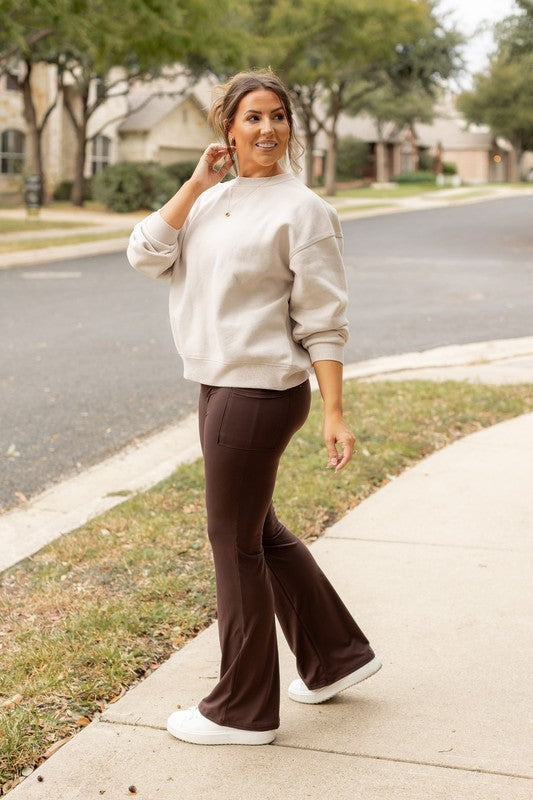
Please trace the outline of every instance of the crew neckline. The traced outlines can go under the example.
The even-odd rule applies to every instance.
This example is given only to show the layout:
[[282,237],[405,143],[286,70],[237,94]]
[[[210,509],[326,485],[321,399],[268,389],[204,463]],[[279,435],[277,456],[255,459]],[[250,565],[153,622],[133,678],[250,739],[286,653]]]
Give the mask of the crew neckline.
[[230,182],[230,185],[241,186],[251,186],[263,184],[266,185],[274,185],[285,181],[294,177],[291,173],[281,173],[273,176],[261,177],[249,177],[237,176],[234,180]]

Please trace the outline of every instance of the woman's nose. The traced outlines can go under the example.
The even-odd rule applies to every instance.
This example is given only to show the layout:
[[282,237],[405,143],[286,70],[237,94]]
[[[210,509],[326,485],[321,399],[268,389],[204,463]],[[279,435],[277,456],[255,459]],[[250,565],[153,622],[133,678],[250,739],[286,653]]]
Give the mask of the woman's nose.
[[272,131],[272,123],[270,117],[264,117],[262,120],[261,129],[262,133],[268,133]]

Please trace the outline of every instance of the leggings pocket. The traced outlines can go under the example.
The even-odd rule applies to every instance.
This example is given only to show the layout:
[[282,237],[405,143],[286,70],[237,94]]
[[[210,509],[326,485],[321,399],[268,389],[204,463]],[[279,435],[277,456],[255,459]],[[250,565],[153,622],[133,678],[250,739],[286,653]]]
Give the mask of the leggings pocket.
[[275,451],[279,446],[281,441],[285,439],[290,407],[290,397],[287,391],[249,388],[230,388],[221,421],[217,442],[222,446],[251,451]]

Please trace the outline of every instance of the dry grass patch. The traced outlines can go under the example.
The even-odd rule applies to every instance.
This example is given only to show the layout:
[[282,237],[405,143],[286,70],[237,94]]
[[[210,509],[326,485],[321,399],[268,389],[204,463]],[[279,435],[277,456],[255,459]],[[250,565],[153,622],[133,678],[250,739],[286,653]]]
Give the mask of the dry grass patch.
[[37,231],[55,229],[64,229],[82,227],[89,227],[94,223],[83,221],[58,220],[54,221],[28,218],[22,219],[4,218],[0,217],[0,234],[4,234],[31,231]]
[[[0,587],[0,787],[43,761],[53,744],[73,734],[215,619],[215,584],[203,502],[203,463],[199,461],[179,467],[174,474],[150,491],[137,495],[42,549],[39,553],[1,574]],[[327,455],[322,440],[321,398],[315,393],[310,417],[283,456],[275,498],[276,508],[282,520],[305,541],[313,541],[329,525],[389,480],[425,456],[464,435],[533,409],[533,387],[528,385],[503,387],[422,381],[370,383],[345,383],[345,412],[357,436],[359,453],[347,469],[337,474],[325,469]]]
[[0,237],[0,254],[39,249],[67,245],[71,245],[89,242],[120,238],[127,238],[131,233],[131,228],[126,230],[111,230],[106,232],[69,235],[44,238],[26,239],[18,241],[2,241]]

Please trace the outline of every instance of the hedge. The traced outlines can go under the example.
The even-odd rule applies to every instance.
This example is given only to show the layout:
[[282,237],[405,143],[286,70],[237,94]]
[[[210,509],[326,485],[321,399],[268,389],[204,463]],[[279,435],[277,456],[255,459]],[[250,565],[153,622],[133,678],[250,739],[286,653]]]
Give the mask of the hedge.
[[115,212],[129,212],[141,209],[150,209],[155,210],[165,203],[175,192],[181,183],[169,175],[166,169],[160,165],[152,162],[122,162],[109,166],[93,178],[93,198]]

